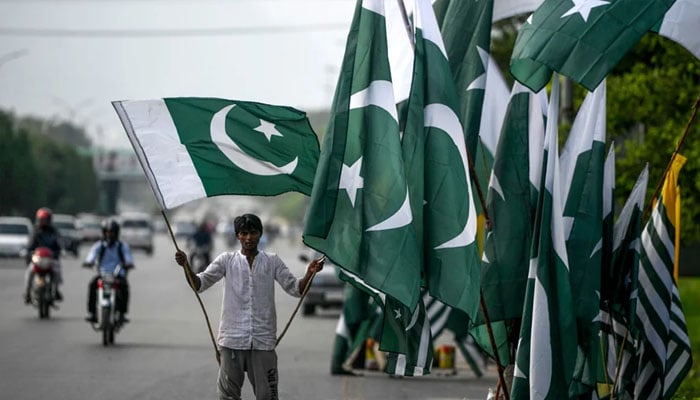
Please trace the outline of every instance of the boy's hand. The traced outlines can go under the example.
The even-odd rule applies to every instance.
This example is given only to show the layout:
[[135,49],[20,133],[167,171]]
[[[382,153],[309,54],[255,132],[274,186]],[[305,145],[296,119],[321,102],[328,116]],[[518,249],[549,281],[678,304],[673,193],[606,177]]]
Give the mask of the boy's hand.
[[187,256],[185,252],[181,250],[177,250],[175,254],[175,261],[180,265],[184,267],[187,261]]
[[326,257],[327,256],[322,256],[321,258],[312,260],[307,269],[307,273],[320,272],[323,268],[324,264]]

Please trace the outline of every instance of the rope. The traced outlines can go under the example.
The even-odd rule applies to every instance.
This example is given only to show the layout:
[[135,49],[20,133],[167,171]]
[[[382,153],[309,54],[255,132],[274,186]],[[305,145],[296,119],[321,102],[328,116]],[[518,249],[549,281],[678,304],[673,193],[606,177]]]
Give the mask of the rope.
[[[286,333],[291,324],[291,323],[299,309],[307,293],[316,274],[316,270],[314,269],[310,278],[306,284],[299,300],[296,307],[290,317],[290,318],[282,332],[276,341],[275,347],[277,347],[282,339]],[[325,256],[322,258],[325,259]]]

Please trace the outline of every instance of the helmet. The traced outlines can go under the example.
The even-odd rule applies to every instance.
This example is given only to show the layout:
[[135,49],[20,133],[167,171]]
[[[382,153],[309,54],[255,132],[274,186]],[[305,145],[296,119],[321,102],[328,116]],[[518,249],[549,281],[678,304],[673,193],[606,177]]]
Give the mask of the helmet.
[[36,212],[36,219],[37,221],[42,220],[46,220],[50,221],[52,217],[52,210],[46,207],[41,207],[43,208],[39,208]]
[[53,253],[50,248],[44,247],[39,247],[34,250],[31,259],[32,263],[35,265],[35,269],[38,268],[38,270],[43,271],[49,270],[53,262]]
[[114,239],[118,238],[120,229],[120,226],[116,219],[109,218],[111,219],[105,219],[102,223],[102,229],[103,235],[106,235],[106,232],[111,231],[114,235]]

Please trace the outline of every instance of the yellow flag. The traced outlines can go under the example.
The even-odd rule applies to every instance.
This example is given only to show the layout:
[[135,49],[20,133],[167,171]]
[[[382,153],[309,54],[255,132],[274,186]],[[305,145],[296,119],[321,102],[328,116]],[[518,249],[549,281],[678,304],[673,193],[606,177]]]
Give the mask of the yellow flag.
[[680,188],[677,183],[679,173],[687,159],[680,154],[676,154],[668,171],[661,191],[661,198],[666,211],[668,220],[673,224],[675,233],[674,236],[674,266],[673,275],[676,281],[678,281],[679,269],[680,237],[680,225],[681,221],[680,216]]

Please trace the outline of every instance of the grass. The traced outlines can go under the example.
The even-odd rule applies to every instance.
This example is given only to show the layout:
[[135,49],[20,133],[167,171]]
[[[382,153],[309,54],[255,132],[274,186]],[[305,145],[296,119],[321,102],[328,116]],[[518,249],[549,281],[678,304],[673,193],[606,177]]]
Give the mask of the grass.
[[693,366],[673,398],[676,400],[691,400],[700,399],[700,278],[692,277],[681,277],[679,280],[679,289],[685,317],[693,355]]

